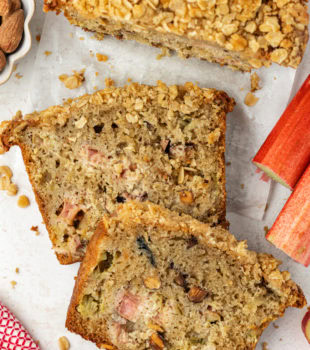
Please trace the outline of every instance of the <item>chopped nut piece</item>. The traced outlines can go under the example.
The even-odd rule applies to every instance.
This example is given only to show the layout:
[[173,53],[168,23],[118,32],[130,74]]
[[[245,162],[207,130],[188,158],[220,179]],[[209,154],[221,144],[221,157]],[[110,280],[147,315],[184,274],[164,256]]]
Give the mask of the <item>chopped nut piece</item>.
[[12,280],[10,283],[13,289],[15,289],[15,287],[17,283],[16,281]]
[[194,200],[193,195],[190,191],[182,191],[181,193],[180,191],[179,198],[180,196],[180,201],[185,204],[192,204]]
[[250,92],[246,95],[244,102],[247,106],[251,107],[255,105],[256,105],[257,101],[258,103],[259,98],[258,98],[253,94]]
[[98,53],[96,53],[96,57],[99,62],[106,62],[108,60],[108,56]]
[[188,299],[193,302],[195,303],[199,303],[203,301],[203,299],[207,296],[208,292],[200,287],[195,286],[193,287],[192,287],[188,293]]
[[159,289],[161,285],[160,278],[159,280],[158,276],[150,276],[144,279],[144,285],[149,289]]
[[164,343],[162,339],[157,333],[153,333],[150,339],[150,347],[154,350],[162,350],[164,347]]
[[257,90],[261,89],[260,84],[259,86],[260,78],[256,72],[255,72],[251,75],[250,79],[251,77],[251,92],[255,92]]
[[28,207],[30,204],[30,202],[27,196],[23,195],[18,198],[18,203],[17,203],[19,207],[24,208]]
[[58,345],[60,350],[68,350],[70,348],[70,344],[68,340],[65,336],[63,336],[58,339]]

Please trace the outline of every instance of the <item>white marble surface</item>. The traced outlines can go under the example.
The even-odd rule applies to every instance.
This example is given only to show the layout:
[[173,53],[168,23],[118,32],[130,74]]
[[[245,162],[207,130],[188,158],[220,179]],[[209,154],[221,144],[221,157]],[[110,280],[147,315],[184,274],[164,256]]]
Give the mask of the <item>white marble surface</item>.
[[[35,339],[39,340],[42,350],[58,350],[57,341],[58,337],[66,334],[72,345],[72,349],[97,349],[94,345],[67,331],[64,326],[67,307],[70,299],[78,264],[67,266],[59,265],[52,251],[50,242],[32,193],[31,187],[24,169],[19,149],[14,148],[7,154],[0,157],[0,164],[9,164],[14,171],[14,181],[20,186],[20,193],[27,195],[31,201],[31,206],[26,209],[21,209],[16,206],[17,197],[7,197],[4,193],[0,193],[0,300],[11,309],[31,333]],[[250,248],[259,251],[265,251],[273,254],[283,261],[282,268],[290,271],[295,281],[299,283],[310,302],[310,289],[309,270],[294,262],[270,244],[264,238],[264,226],[271,226],[288,197],[290,192],[280,185],[273,184],[269,200],[269,207],[262,221],[258,221],[232,213],[228,213],[228,217],[231,223],[231,231],[240,239],[247,239]],[[37,101],[40,102],[41,91],[31,84],[38,43],[33,39],[34,44],[30,53],[19,62],[16,72],[22,75],[22,79],[17,79],[14,74],[7,84],[0,86],[0,120],[9,119],[19,109],[25,112],[29,112],[33,109],[28,97],[32,85],[32,97],[37,95]],[[309,345],[306,341],[301,330],[301,320],[306,310],[289,309],[283,318],[275,322],[280,328],[274,328],[271,324],[263,335],[257,349],[261,348],[262,342],[267,342],[270,350],[290,350],[294,349],[303,350],[309,349]],[[310,71],[310,47],[308,47],[307,54],[296,75],[292,95],[296,92],[302,82]],[[31,24],[31,29],[34,37],[41,32],[45,14],[41,12],[42,2],[38,1],[35,16]],[[38,224],[41,234],[37,236],[29,228]],[[17,281],[16,289],[12,289],[10,281]],[[20,268],[20,274],[15,273],[16,266]],[[57,17],[54,24],[57,30]]]

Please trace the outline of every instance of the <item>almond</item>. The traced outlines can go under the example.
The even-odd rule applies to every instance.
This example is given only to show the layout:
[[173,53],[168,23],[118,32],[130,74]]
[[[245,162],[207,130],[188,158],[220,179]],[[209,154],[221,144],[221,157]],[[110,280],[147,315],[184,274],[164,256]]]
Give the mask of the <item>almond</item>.
[[0,48],[0,72],[5,68],[6,62],[6,57],[2,50]]
[[10,12],[11,8],[11,0],[0,0],[0,16],[5,16]]
[[[11,6],[10,10],[7,14],[2,17],[2,23],[4,23],[8,18],[11,14],[20,9],[21,9],[21,1],[19,0],[7,0],[11,2]],[[2,0],[0,0],[1,3]]]
[[9,16],[0,27],[0,48],[6,53],[10,53],[14,52],[17,48],[21,40],[23,32],[24,26],[24,12],[21,8]]

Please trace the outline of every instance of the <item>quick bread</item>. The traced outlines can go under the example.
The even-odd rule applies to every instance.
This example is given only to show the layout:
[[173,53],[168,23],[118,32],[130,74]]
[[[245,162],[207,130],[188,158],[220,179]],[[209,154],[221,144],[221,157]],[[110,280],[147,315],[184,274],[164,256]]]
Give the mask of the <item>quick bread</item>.
[[68,329],[95,343],[103,349],[136,350],[150,349],[155,350],[169,349],[178,350],[253,350],[261,334],[271,321],[282,316],[287,306],[302,307],[307,303],[301,290],[290,278],[288,271],[280,272],[278,268],[280,263],[270,255],[247,250],[246,242],[239,242],[226,230],[221,226],[214,227],[196,220],[187,215],[177,213],[150,203],[129,202],[120,206],[112,216],[104,215],[87,249],[86,255],[81,265],[68,312],[66,324]]
[[153,46],[175,50],[182,57],[196,57],[245,71],[264,66],[270,66],[272,62],[285,66],[296,68],[302,60],[308,39],[308,18],[306,0],[215,0],[211,1],[203,0],[143,0],[139,1],[131,0],[118,1],[110,0],[45,0],[44,11],[50,11],[63,12],[70,22],[98,35],[111,34],[120,39],[133,39]]
[[200,220],[215,224],[220,223],[225,224],[225,140],[226,114],[232,110],[235,102],[223,92],[212,89],[201,89],[190,83],[180,86],[167,86],[159,81],[158,86],[150,86],[134,84],[120,88],[113,87],[66,102],[63,106],[53,106],[44,111],[32,113],[24,117],[19,113],[12,121],[2,123],[0,134],[0,147],[4,153],[13,145],[20,145],[30,180],[33,186],[34,192],[59,261],[65,265],[82,259],[89,240],[95,229],[97,222],[104,212],[112,213],[116,205],[129,199],[148,200],[177,211],[187,213]]

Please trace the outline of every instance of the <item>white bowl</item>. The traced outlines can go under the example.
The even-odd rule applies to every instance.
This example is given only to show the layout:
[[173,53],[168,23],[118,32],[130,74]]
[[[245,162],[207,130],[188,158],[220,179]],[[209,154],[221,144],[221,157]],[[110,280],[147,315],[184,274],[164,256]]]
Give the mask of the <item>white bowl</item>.
[[29,26],[30,21],[33,16],[35,8],[35,0],[21,0],[23,9],[25,14],[24,31],[22,40],[17,50],[13,53],[7,56],[7,63],[4,69],[0,74],[0,85],[5,83],[10,77],[13,71],[14,65],[18,60],[26,55],[29,51],[31,47],[32,40],[30,31]]

